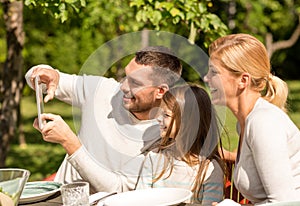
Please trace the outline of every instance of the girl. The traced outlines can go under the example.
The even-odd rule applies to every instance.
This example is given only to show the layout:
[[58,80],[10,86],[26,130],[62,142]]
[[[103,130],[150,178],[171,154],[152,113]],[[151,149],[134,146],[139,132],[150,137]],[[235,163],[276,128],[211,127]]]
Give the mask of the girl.
[[219,201],[223,199],[224,180],[223,165],[220,156],[218,152],[219,132],[216,115],[207,92],[201,87],[194,85],[189,86],[187,85],[173,88],[164,95],[161,107],[162,111],[158,119],[160,126],[161,141],[158,146],[147,154],[138,183],[137,188],[158,187],[176,187],[187,188],[193,191],[194,195],[190,202],[195,203],[201,203],[201,205],[210,205],[215,201]]

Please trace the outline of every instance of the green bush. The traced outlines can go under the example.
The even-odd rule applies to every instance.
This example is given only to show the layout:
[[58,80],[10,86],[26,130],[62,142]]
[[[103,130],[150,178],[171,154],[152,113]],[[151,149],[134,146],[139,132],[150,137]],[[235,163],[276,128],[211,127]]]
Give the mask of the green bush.
[[58,168],[64,157],[65,153],[64,149],[59,145],[48,143],[42,144],[29,144],[25,146],[20,146],[16,144],[12,145],[6,162],[6,167],[15,167],[27,169],[31,172],[30,176],[29,181],[37,181],[42,180],[46,177],[54,173]]

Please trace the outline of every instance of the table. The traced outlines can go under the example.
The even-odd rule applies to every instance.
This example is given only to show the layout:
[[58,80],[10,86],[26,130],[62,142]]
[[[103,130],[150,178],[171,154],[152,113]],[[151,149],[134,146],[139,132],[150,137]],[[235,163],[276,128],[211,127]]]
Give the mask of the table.
[[[18,205],[21,206],[62,206],[62,201],[60,192],[57,192],[57,193],[53,195],[42,201],[34,203],[20,204]],[[199,204],[190,204],[182,203],[177,206],[202,206]]]

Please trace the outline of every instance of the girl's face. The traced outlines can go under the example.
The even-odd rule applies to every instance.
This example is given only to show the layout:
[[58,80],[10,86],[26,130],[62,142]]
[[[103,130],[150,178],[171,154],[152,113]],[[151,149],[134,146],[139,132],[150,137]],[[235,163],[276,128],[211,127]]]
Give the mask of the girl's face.
[[167,107],[165,103],[162,102],[161,111],[160,109],[160,114],[157,119],[159,123],[160,129],[160,136],[163,137],[161,138],[166,137],[168,131],[171,129],[171,134],[170,132],[169,138],[175,138],[176,126],[176,124],[175,119],[173,123],[172,124],[173,115],[174,115],[172,111]]

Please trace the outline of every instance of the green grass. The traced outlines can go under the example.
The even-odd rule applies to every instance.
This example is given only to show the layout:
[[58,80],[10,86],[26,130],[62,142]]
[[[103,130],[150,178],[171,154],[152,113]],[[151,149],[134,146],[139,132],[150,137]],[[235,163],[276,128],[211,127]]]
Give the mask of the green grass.
[[[7,167],[17,167],[29,169],[31,172],[30,181],[41,180],[56,171],[64,157],[65,153],[61,146],[53,143],[44,142],[40,133],[31,126],[36,115],[36,108],[34,94],[23,98],[21,103],[22,121],[24,125],[24,131],[27,144],[28,145],[20,147],[16,139],[11,146],[8,156],[6,164]],[[300,128],[300,81],[287,81],[290,91],[288,102],[289,104],[289,115],[296,125]],[[49,112],[61,115],[74,131],[72,107],[66,104],[56,100],[52,101],[52,102],[45,104],[45,112]],[[225,125],[230,142],[227,138],[223,138],[224,147],[232,151],[237,148],[238,138],[235,128],[236,122],[235,118],[227,108]]]
[[288,113],[292,120],[294,121],[298,128],[300,128],[300,81],[287,81],[290,93],[289,92],[288,103],[289,113]]

